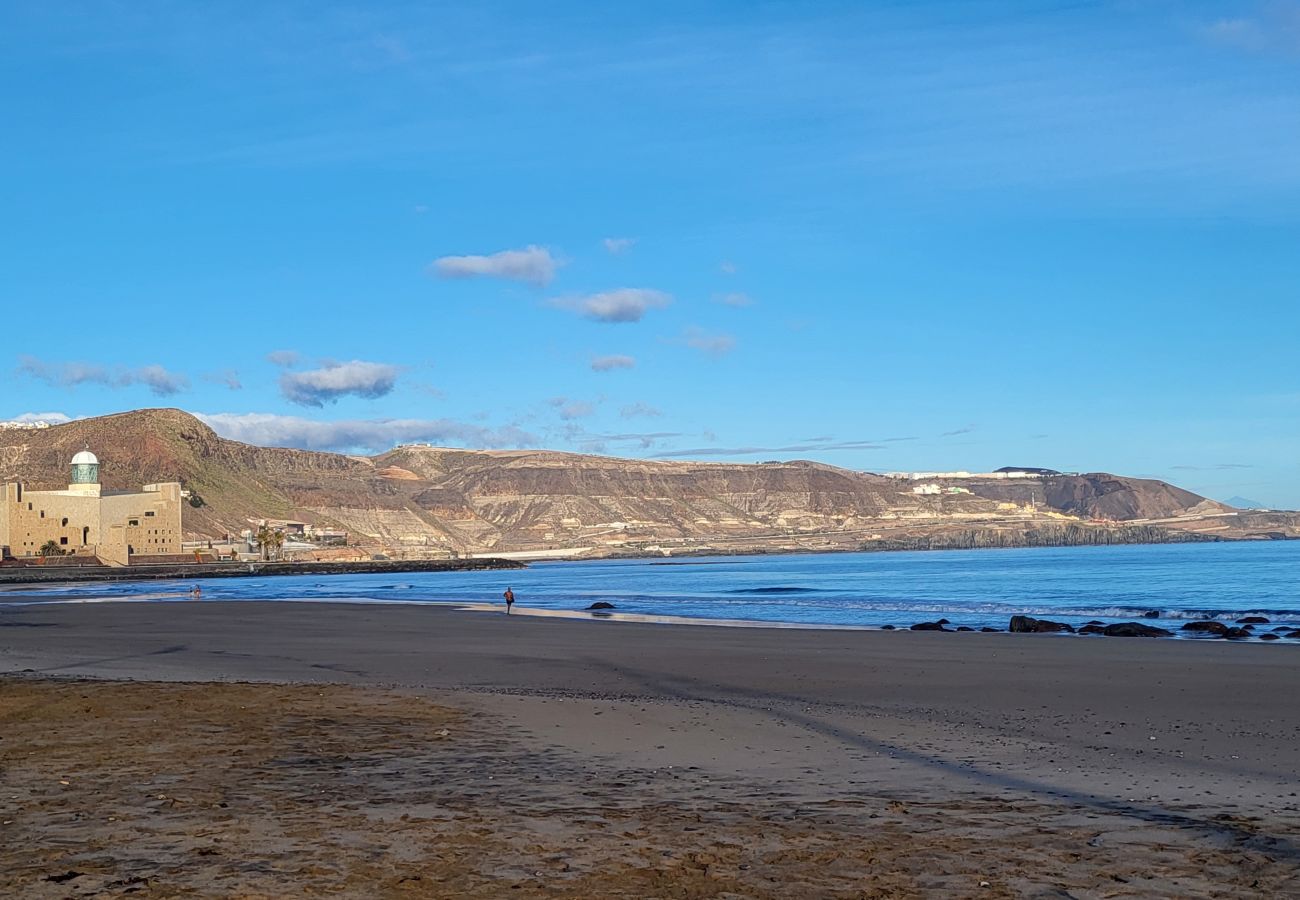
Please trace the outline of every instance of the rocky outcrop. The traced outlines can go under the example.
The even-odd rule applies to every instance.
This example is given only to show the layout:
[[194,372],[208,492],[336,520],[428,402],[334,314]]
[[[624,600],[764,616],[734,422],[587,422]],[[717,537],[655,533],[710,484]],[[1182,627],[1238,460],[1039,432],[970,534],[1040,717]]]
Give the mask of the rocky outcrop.
[[1106,636],[1119,637],[1172,637],[1174,632],[1161,628],[1140,623],[1128,622],[1126,623],[1117,623],[1104,626],[1100,632]]
[[1008,630],[1013,633],[1055,633],[1062,632],[1075,633],[1074,627],[1068,624],[1034,618],[1027,616],[1012,616],[1010,621]]
[[1207,635],[1215,637],[1222,637],[1228,632],[1228,626],[1220,622],[1211,620],[1205,620],[1185,623],[1180,630],[1195,634]]

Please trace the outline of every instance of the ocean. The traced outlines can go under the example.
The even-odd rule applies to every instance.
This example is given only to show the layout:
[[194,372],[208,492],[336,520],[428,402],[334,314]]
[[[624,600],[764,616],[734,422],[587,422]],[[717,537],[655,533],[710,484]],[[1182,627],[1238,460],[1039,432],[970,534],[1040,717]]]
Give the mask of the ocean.
[[[600,600],[615,605],[617,613],[811,626],[900,627],[945,618],[955,626],[1006,628],[1011,615],[1025,614],[1079,625],[1090,620],[1155,622],[1143,616],[1153,611],[1173,630],[1189,619],[1211,617],[1227,622],[1249,614],[1300,627],[1300,541],[993,550],[708,557],[534,563],[526,570],[377,575],[299,576],[201,580],[203,600],[498,603],[507,585],[514,589],[519,607],[579,611]],[[59,602],[175,598],[192,586],[191,581],[13,587],[0,595]]]

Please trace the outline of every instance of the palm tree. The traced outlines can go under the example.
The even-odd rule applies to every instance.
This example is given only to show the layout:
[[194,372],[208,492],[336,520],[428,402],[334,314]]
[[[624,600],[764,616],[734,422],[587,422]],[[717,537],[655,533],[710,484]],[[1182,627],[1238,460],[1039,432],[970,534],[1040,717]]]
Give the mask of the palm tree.
[[262,560],[267,562],[272,556],[273,552],[277,557],[284,542],[284,536],[281,531],[272,529],[263,522],[254,536],[254,540],[261,552]]
[[43,557],[58,556],[62,556],[66,553],[56,541],[51,539],[42,546],[39,551],[39,555]]

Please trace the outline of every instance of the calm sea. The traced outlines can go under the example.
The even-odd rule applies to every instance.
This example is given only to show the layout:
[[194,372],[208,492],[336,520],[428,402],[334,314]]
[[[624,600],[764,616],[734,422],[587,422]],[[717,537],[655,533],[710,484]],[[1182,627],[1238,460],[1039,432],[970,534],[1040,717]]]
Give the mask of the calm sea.
[[[1079,624],[1092,619],[1108,622],[1133,620],[1152,610],[1168,621],[1210,616],[1228,621],[1249,613],[1300,626],[1300,542],[1241,543],[773,556],[536,563],[524,571],[209,579],[201,582],[203,600],[308,600],[390,602],[498,602],[506,585],[514,588],[520,606],[579,611],[599,600],[614,604],[620,612],[686,617],[847,626],[906,625],[945,617],[957,625],[1006,627],[1010,616],[1024,613]],[[191,587],[188,581],[13,588],[6,593],[68,601],[141,597],[162,599]]]

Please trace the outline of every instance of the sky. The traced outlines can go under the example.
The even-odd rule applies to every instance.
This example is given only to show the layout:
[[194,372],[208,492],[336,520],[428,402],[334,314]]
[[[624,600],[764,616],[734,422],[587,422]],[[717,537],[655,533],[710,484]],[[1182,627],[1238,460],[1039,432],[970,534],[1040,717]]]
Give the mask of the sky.
[[1212,497],[1300,507],[1300,0],[1248,2],[963,2],[353,3],[16,2],[0,9],[0,207],[6,238],[0,242],[0,418],[75,418],[156,405],[188,409],[226,436],[254,443],[371,453],[411,440],[466,447],[537,447],[647,458],[756,461],[803,458],[874,472],[1035,466],[1163,478]]

